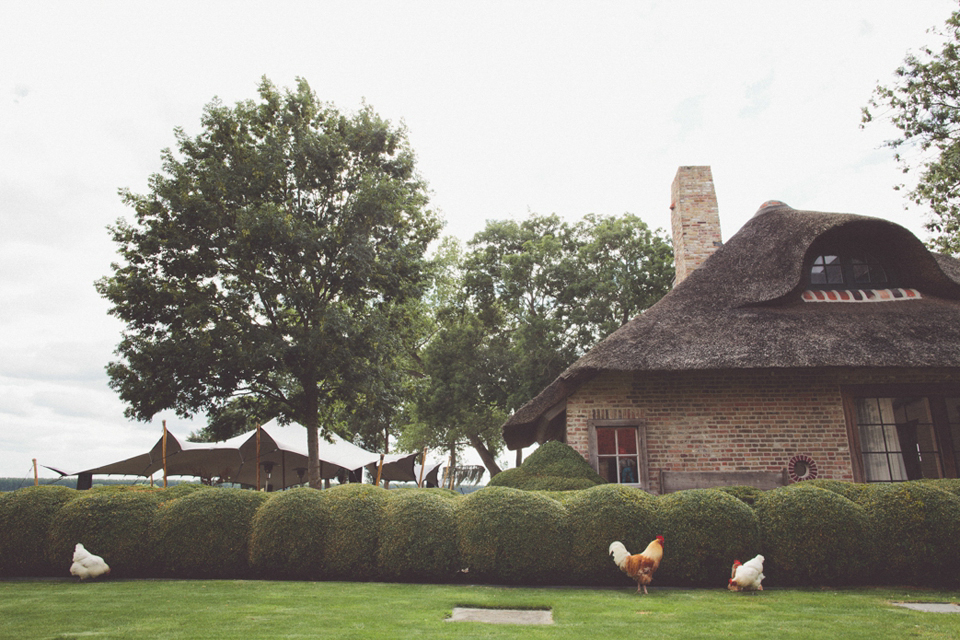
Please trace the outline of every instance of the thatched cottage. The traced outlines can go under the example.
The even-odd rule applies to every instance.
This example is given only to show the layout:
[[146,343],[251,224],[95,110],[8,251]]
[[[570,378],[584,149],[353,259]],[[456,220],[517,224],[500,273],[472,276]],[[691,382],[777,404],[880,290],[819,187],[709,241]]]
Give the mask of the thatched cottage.
[[780,202],[766,202],[743,228],[721,246],[718,209],[709,167],[680,167],[673,185],[672,222],[677,268],[676,287],[658,303],[600,342],[502,425],[509,449],[560,439],[576,449],[609,481],[638,485],[653,492],[733,483],[767,487],[817,477],[862,482],[888,482],[919,478],[957,477],[960,460],[960,261],[930,252],[911,232],[892,222],[867,216],[794,210]]

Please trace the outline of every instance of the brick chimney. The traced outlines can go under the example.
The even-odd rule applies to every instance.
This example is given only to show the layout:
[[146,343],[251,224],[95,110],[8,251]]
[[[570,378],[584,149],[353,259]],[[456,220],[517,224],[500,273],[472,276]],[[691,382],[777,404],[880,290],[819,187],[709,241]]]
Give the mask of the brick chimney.
[[718,206],[712,178],[711,168],[707,166],[680,166],[678,170],[671,188],[671,221],[676,274],[675,285],[683,280],[715,251],[722,243]]

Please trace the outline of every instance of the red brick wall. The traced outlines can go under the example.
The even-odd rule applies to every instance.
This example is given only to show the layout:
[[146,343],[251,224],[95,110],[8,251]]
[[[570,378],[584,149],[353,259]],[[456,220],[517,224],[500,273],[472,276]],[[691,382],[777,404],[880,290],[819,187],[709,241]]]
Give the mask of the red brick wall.
[[596,377],[567,399],[567,443],[588,458],[587,431],[590,420],[635,419],[646,427],[651,489],[659,491],[657,471],[781,471],[793,455],[803,454],[812,457],[818,467],[819,477],[853,481],[853,472],[840,389],[841,385],[851,384],[944,382],[956,375],[938,371],[852,370],[753,370],[741,371],[649,373],[609,373]]

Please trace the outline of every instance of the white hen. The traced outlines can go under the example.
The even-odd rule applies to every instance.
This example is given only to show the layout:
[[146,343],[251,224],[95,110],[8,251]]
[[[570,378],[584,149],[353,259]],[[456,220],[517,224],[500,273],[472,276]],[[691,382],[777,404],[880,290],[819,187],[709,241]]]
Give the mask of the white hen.
[[746,563],[740,565],[739,561],[735,561],[732,569],[731,578],[728,585],[728,589],[735,591],[756,591],[763,590],[761,583],[765,576],[762,572],[764,559],[763,555],[758,555]]
[[71,575],[77,576],[82,580],[90,578],[96,578],[102,575],[109,574],[110,568],[102,558],[87,551],[82,544],[78,543],[75,548],[73,556],[73,562],[70,568]]

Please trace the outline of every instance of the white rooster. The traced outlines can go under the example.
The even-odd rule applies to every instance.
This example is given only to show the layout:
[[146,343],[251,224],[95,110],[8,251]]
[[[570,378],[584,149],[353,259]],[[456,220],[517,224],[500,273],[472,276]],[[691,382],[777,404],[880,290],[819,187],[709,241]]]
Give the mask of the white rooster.
[[73,556],[73,562],[70,568],[71,575],[78,576],[81,581],[90,578],[96,578],[102,575],[109,574],[110,568],[102,558],[87,551],[82,544],[78,543],[75,548]]
[[763,588],[761,583],[765,576],[762,572],[764,559],[763,555],[758,555],[746,563],[742,564],[737,560],[734,562],[728,587],[731,591],[761,591]]

